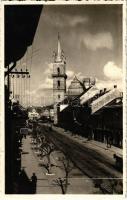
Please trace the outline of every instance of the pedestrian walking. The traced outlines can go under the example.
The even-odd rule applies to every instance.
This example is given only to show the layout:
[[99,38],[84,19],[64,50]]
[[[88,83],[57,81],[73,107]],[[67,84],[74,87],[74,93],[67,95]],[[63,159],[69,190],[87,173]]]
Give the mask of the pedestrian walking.
[[111,149],[112,142],[113,140],[111,135],[109,138],[109,146]]
[[37,181],[37,177],[35,173],[34,172],[31,178],[32,188],[34,195],[36,193]]
[[105,131],[106,135],[107,147],[108,149],[109,147],[110,143],[109,140],[110,142],[109,137],[110,137],[109,132],[108,130]]
[[87,129],[88,137],[88,141],[92,139],[92,130],[90,126],[88,124]]

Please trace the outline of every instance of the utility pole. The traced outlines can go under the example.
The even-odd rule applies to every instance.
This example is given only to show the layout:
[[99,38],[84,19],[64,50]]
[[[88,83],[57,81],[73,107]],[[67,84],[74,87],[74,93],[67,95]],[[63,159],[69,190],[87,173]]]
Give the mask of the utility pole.
[[13,74],[14,75],[15,74],[24,75],[26,75],[24,74],[29,75],[29,72],[28,71],[24,71],[20,70],[22,71],[19,71],[15,70],[17,71],[12,71],[16,66],[16,62],[14,62],[13,66],[9,68],[9,64],[7,67],[7,72],[5,72],[5,78],[7,75],[7,80],[8,94],[8,100],[9,102],[10,92],[10,75]]

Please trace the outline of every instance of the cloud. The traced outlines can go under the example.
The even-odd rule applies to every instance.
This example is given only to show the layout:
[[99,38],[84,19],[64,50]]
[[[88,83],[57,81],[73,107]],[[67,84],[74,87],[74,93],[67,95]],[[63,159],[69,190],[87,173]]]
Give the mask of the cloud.
[[116,65],[113,61],[110,61],[106,63],[103,68],[103,73],[104,71],[105,78],[107,78],[107,80],[100,80],[96,79],[96,85],[98,89],[102,89],[104,88],[111,89],[115,86],[113,85],[117,85],[117,88],[121,90],[121,91],[123,90],[122,79],[122,69]]
[[115,80],[117,81],[113,80],[97,80],[96,82],[96,86],[98,89],[102,89],[106,88],[109,89],[113,89],[115,84],[116,86],[117,84],[117,87],[121,92],[123,89],[122,81],[120,80]]
[[56,13],[58,12],[54,13],[55,12],[48,14],[49,15],[45,14],[44,15],[43,20],[44,18],[45,22],[54,26],[56,26],[62,28],[67,27],[71,27],[73,28],[80,24],[80,25],[83,24],[83,25],[87,23],[89,20],[88,16],[84,16],[76,15],[73,16],[65,14],[61,13]]
[[103,33],[96,33],[98,34],[85,33],[82,40],[83,44],[89,49],[94,51],[98,49],[105,48],[110,49],[110,51],[113,47],[113,40],[112,36],[110,32],[107,32]]
[[[30,92],[31,96],[31,100],[33,105],[39,105],[43,106],[44,105],[48,105],[53,103],[53,91],[52,89],[53,85],[53,81],[51,77],[49,76],[52,72],[52,64],[47,64],[47,67],[45,71],[44,70],[45,78],[41,84],[39,85],[37,89]],[[113,89],[114,85],[117,85],[117,88],[121,91],[123,90],[122,81],[122,69],[117,66],[113,61],[108,61],[105,66],[104,64],[103,71],[106,79],[108,80],[100,80],[96,79],[96,86],[98,89],[102,89],[106,88],[109,89]],[[68,88],[75,75],[76,75],[79,80],[82,80],[84,77],[81,72],[79,72],[75,74],[75,72],[71,70],[67,70],[67,73],[68,77],[66,83],[67,88]]]
[[44,77],[45,77],[42,83],[38,86],[37,90],[40,92],[44,90],[52,88],[52,83],[53,85],[52,81],[54,81],[52,79],[53,65],[52,63],[45,63],[46,67],[45,71],[44,72]]
[[[53,89],[52,91],[53,84],[53,80],[51,77],[52,71],[52,67],[53,69],[52,63],[50,64],[46,63],[46,68],[44,72],[45,77],[43,81],[36,89],[36,90],[31,91],[31,95],[32,103],[35,105],[44,105],[53,103]],[[104,75],[107,80],[100,80],[96,79],[96,87],[99,89],[107,88],[108,89],[112,89],[114,86],[115,84],[122,92],[122,69],[117,66],[113,61],[109,61],[104,65],[103,70]],[[76,77],[80,80],[82,80],[84,77],[81,72],[76,73],[72,70],[67,70],[67,76],[68,76],[66,84],[68,89],[68,87],[76,74]]]
[[122,69],[116,65],[113,61],[109,61],[108,64],[107,62],[103,69],[104,75],[110,79],[113,80],[117,80],[122,79]]
[[51,75],[53,71],[53,63],[45,63],[46,66],[47,64],[46,70],[44,72],[45,75]]
[[42,90],[48,89],[52,88],[52,81],[54,81],[50,78],[48,77],[47,76],[41,85],[40,84],[37,90],[39,90],[39,92]]
[[76,25],[87,23],[89,19],[87,18],[89,17],[79,16],[75,16],[77,15],[73,16],[73,18],[71,17],[72,18],[67,17],[66,21],[68,21],[69,25],[73,27],[78,26]]
[[74,75],[74,71],[69,70],[68,69],[66,73],[68,77],[68,79],[72,79],[72,78]]

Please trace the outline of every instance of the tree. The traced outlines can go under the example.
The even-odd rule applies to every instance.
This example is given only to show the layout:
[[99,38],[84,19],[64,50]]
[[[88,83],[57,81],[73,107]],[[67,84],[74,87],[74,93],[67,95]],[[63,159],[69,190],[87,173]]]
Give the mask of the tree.
[[53,180],[52,184],[55,185],[59,186],[61,188],[62,194],[66,194],[65,189],[64,185],[65,187],[65,178],[59,178],[54,180]]
[[67,193],[67,189],[69,184],[68,180],[69,174],[72,170],[74,167],[74,165],[73,164],[67,156],[63,156],[59,159],[60,163],[61,161],[60,166],[56,166],[58,167],[62,170],[63,170],[65,174],[64,178],[60,178],[53,180],[53,184],[57,185],[61,188],[62,194],[66,194]]
[[48,162],[46,164],[42,164],[43,168],[44,166],[50,175],[51,172],[51,168],[53,165],[51,163],[51,158],[50,160],[51,153],[55,150],[55,146],[50,142],[45,140],[41,145],[40,148],[41,155],[40,153],[41,158],[42,158],[46,157]]

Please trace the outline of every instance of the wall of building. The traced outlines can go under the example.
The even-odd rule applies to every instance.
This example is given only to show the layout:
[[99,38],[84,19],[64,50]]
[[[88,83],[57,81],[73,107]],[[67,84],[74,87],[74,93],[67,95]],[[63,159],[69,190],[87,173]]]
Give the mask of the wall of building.
[[113,146],[122,147],[122,139],[123,135],[122,130],[123,130],[122,111],[122,105],[117,107],[113,106],[105,108],[93,115],[90,114],[90,110],[86,107],[74,107],[70,106],[61,112],[59,114],[59,125],[64,128],[71,130],[75,135],[75,133],[83,136],[89,139],[93,139],[97,141],[107,143],[107,138],[111,138]]
[[53,74],[58,74],[58,69],[59,67],[59,72],[60,74],[64,74],[65,72],[65,63],[63,61],[59,63],[53,63]]

